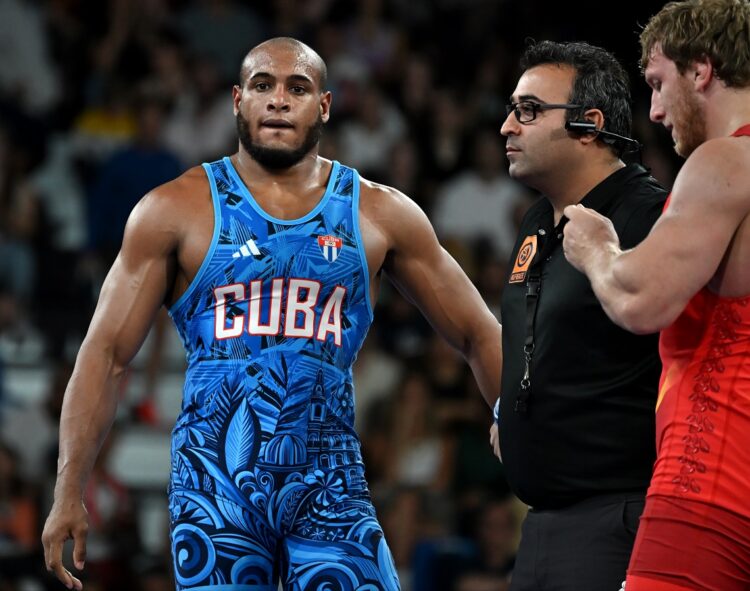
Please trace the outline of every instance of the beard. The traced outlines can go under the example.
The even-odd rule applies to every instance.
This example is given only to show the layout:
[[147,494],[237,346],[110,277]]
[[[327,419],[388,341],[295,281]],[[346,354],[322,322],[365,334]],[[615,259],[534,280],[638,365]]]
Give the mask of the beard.
[[241,144],[252,158],[265,168],[273,170],[281,170],[289,168],[296,164],[318,144],[322,133],[323,121],[320,114],[315,122],[308,127],[301,145],[295,149],[271,148],[259,144],[253,137],[247,120],[238,112],[236,118],[237,133]]
[[675,137],[675,152],[683,158],[689,157],[695,149],[701,145],[706,139],[706,123],[697,98],[685,84],[677,97],[674,108],[673,128],[677,133]]

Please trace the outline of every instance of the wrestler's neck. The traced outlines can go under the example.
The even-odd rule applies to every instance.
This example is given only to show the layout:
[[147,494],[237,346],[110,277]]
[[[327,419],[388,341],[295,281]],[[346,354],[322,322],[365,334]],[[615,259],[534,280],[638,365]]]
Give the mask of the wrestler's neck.
[[243,181],[247,186],[262,185],[269,187],[276,187],[281,190],[297,191],[318,186],[325,185],[329,170],[330,162],[320,157],[316,146],[298,162],[290,167],[282,169],[270,169],[263,166],[250,155],[244,148],[240,147],[239,151],[230,157],[232,162]]
[[706,139],[708,140],[732,135],[738,129],[750,123],[750,87],[740,88],[722,87],[708,97],[705,103]]

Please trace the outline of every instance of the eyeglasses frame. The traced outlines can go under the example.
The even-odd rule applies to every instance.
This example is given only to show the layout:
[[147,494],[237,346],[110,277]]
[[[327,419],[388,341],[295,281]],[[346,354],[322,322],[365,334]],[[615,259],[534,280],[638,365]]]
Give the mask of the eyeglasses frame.
[[[539,103],[527,100],[514,103],[506,104],[506,118],[512,111],[519,124],[525,125],[534,121],[537,117],[539,111],[543,111],[555,109],[564,109],[569,110],[578,109],[582,109],[583,105],[573,104]],[[521,104],[531,105],[532,114],[532,118],[526,121],[522,121],[518,107]]]

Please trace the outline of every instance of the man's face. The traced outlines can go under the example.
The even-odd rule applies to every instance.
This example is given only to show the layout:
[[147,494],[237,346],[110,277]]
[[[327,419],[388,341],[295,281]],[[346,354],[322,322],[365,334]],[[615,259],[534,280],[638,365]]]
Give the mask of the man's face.
[[[509,173],[511,177],[535,188],[539,188],[540,181],[560,168],[570,153],[572,145],[568,133],[564,128],[566,114],[564,109],[552,109],[544,111],[537,111],[535,119],[529,123],[521,124],[513,112],[508,115],[501,128],[501,134],[507,137],[506,152],[509,162]],[[568,104],[575,72],[571,67],[546,64],[533,67],[523,73],[511,98],[511,102],[516,103],[526,101],[542,104]]]
[[650,118],[653,122],[662,124],[670,131],[675,145],[675,151],[681,156],[686,158],[702,143],[706,140],[706,125],[698,97],[689,79],[692,70],[688,68],[684,74],[680,74],[675,63],[664,55],[658,46],[652,50],[644,76],[652,90],[650,114]]
[[331,98],[330,93],[321,93],[319,86],[319,74],[312,59],[304,53],[292,47],[277,45],[255,51],[247,59],[242,70],[245,74],[244,86],[233,90],[234,110],[237,121],[238,135],[243,148],[264,167],[275,169],[283,169],[294,165],[317,146],[323,124],[328,120]]

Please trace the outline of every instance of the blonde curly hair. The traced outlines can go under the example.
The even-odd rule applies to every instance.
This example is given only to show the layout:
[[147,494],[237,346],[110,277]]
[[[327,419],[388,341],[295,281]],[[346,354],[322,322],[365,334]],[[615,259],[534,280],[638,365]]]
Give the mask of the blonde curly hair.
[[742,88],[750,86],[750,2],[746,0],[688,0],[666,4],[661,11],[650,19],[640,35],[641,51],[641,68],[646,68],[655,48],[659,48],[664,56],[675,62],[679,72],[683,73],[691,62],[708,58],[712,64],[718,78],[728,86]]

